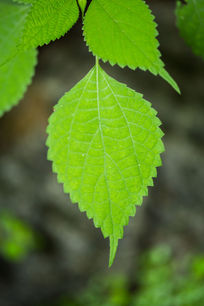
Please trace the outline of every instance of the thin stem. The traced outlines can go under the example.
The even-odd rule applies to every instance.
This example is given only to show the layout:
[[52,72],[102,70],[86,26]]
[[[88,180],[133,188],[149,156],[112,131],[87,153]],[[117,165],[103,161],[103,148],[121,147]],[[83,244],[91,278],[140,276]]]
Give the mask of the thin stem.
[[99,65],[99,61],[98,56],[95,56],[95,62],[97,68]]

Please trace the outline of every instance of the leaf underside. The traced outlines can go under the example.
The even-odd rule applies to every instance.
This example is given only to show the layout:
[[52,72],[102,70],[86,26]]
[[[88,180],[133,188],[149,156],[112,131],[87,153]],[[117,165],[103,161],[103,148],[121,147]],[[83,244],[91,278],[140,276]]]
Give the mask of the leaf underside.
[[18,5],[13,4],[8,2],[2,2],[0,5],[0,116],[2,116],[4,112],[10,110],[12,106],[16,105],[18,101],[22,98],[25,92],[27,87],[30,83],[34,72],[34,68],[36,64],[37,60],[37,52],[34,48],[26,51],[19,51],[17,47],[19,40],[20,35],[21,35],[25,20],[28,10],[28,8]]
[[24,48],[41,46],[57,39],[64,35],[76,22],[79,16],[79,9],[76,0],[39,0],[37,1],[33,0],[29,12],[26,21],[21,43]]
[[195,54],[202,57],[204,60],[204,0],[187,0],[187,4],[183,5],[180,1],[177,1],[177,7],[176,11],[177,19],[177,25],[180,31],[181,35],[189,46],[190,46]]
[[158,34],[156,28],[156,24],[149,8],[143,0],[94,0],[91,3],[85,16],[84,23],[84,34],[85,40],[91,52],[100,58],[104,61],[109,61],[111,65],[117,64],[122,67],[127,66],[132,69],[139,68],[143,70],[148,70],[155,75],[159,75],[165,79],[178,93],[179,89],[177,85],[164,68],[164,64],[160,58],[161,55],[158,49],[159,44],[156,38]]
[[59,182],[64,183],[64,191],[70,195],[73,202],[77,202],[81,211],[86,211],[88,218],[92,218],[96,227],[100,227],[105,238],[110,237],[110,257],[109,264],[111,265],[114,259],[119,239],[123,237],[123,227],[128,224],[129,216],[134,216],[136,211],[135,205],[141,205],[143,196],[148,194],[147,186],[153,186],[152,177],[156,177],[156,167],[161,165],[160,153],[164,150],[161,138],[163,134],[159,127],[161,122],[156,116],[156,112],[142,96],[108,76],[97,64],[77,85],[60,100],[49,120],[47,144],[49,148],[48,153],[48,159],[53,161],[53,171],[57,173]]

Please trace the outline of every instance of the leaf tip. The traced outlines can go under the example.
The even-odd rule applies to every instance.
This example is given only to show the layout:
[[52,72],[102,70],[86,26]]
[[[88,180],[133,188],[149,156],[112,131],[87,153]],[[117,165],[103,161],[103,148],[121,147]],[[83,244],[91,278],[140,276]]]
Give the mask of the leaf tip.
[[118,245],[118,238],[117,238],[112,235],[109,239],[110,239],[110,249],[109,264],[109,268],[111,267],[115,258],[116,253]]
[[170,84],[175,90],[178,94],[182,94],[181,93],[179,86],[177,84],[167,71],[163,68],[162,69],[159,74],[160,74],[160,76]]

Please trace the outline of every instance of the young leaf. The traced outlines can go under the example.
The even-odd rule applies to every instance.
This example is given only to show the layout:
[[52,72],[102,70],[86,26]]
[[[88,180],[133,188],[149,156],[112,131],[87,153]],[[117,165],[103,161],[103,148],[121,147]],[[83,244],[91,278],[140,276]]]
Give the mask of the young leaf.
[[183,4],[179,1],[177,1],[176,16],[177,14],[177,25],[180,31],[181,35],[189,46],[190,46],[195,54],[201,56],[204,60],[204,0],[188,0],[186,5]]
[[79,16],[79,9],[76,0],[33,0],[30,9],[29,13],[26,20],[24,32],[22,38],[22,44],[25,48],[32,47],[42,46],[44,44],[48,44],[49,42],[59,38],[67,32],[74,24],[77,20]]
[[[112,65],[117,64],[122,67],[127,66],[132,69],[140,68],[143,70],[148,70],[155,75],[159,74],[163,77],[164,71],[167,76],[167,73],[164,68],[164,64],[160,58],[161,55],[158,49],[159,44],[156,38],[158,34],[156,28],[156,24],[150,10],[143,0],[93,0],[90,5],[85,16],[84,23],[84,37],[91,52],[99,57],[104,61],[109,61]],[[168,75],[168,79],[164,78],[166,80],[172,85],[175,90],[179,92],[179,88],[173,79]]]
[[87,5],[87,0],[78,0],[78,3],[82,13],[82,16],[84,16],[85,9]]
[[135,205],[141,205],[143,196],[148,194],[147,186],[153,186],[152,177],[156,177],[156,167],[161,165],[160,153],[164,150],[161,138],[163,134],[159,127],[160,122],[156,115],[156,111],[152,109],[150,103],[144,100],[142,96],[108,76],[97,63],[84,79],[80,81],[77,85],[60,100],[49,120],[47,144],[49,148],[48,153],[48,159],[53,161],[53,171],[58,174],[58,181],[64,184],[64,191],[70,195],[73,202],[78,202],[81,211],[86,211],[88,218],[92,218],[96,227],[100,227],[104,236],[110,238],[110,258],[109,265],[113,262],[119,239],[123,237],[123,226],[128,224],[129,216],[135,216]]
[[0,117],[6,111],[8,111],[12,106],[16,105],[19,99],[21,99],[28,85],[31,81],[34,71],[34,69],[37,59],[36,60],[37,53],[34,49],[22,52],[18,51],[17,45],[23,28],[28,9],[19,5],[12,4],[8,2],[1,2],[0,5]]

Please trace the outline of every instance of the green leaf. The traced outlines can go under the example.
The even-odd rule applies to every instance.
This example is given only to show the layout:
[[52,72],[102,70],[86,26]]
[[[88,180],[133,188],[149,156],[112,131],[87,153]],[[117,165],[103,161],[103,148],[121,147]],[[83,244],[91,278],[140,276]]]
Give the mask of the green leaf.
[[85,9],[87,5],[87,0],[78,0],[78,3],[82,13],[82,16],[84,16]]
[[48,153],[48,159],[53,161],[53,171],[58,174],[58,181],[64,184],[64,191],[70,195],[73,202],[78,202],[81,211],[86,211],[88,218],[92,218],[96,227],[100,227],[104,236],[110,238],[110,258],[109,265],[113,262],[119,239],[123,237],[123,226],[128,224],[129,216],[135,216],[135,205],[141,205],[143,196],[148,194],[147,186],[153,186],[152,177],[156,177],[156,167],[161,165],[160,153],[164,150],[161,138],[163,134],[159,127],[160,123],[155,110],[151,108],[151,104],[143,99],[141,95],[130,89],[110,77],[97,64],[86,77],[82,80],[60,100],[49,120],[47,144],[49,148]]
[[181,35],[189,46],[190,46],[195,54],[201,56],[204,60],[204,0],[188,0],[186,5],[183,4],[179,1],[177,1],[177,7],[176,11],[177,19],[177,25],[180,31]]
[[28,85],[31,81],[34,72],[34,68],[36,64],[37,58],[36,60],[37,52],[33,49],[22,52],[18,51],[17,45],[18,45],[20,35],[21,35],[25,20],[28,9],[24,7],[10,3],[2,2],[0,5],[0,117],[6,111],[8,111],[12,106],[16,105],[19,99],[21,99]]
[[34,72],[34,68],[37,62],[37,52],[34,48],[30,50],[26,51],[20,53],[20,52],[4,65],[0,66],[0,118],[4,112],[9,111],[12,107],[18,103],[18,102],[23,96],[28,86],[31,82]]
[[19,44],[19,40],[22,33],[25,21],[28,11],[28,7],[15,4],[7,2],[1,2],[0,5],[0,66],[11,59],[17,54],[18,50],[17,45]]
[[22,38],[22,44],[25,48],[30,47],[34,47],[41,46],[55,40],[59,38],[67,32],[74,24],[77,20],[79,16],[79,9],[76,0],[40,0],[36,1],[34,0],[29,12],[28,16],[26,20],[24,32]]
[[[158,34],[156,28],[156,24],[150,10],[143,0],[94,0],[91,3],[87,11],[84,21],[84,36],[90,50],[95,55],[102,59],[104,62],[109,61],[111,65],[117,64],[122,67],[127,66],[132,69],[139,68],[143,70],[148,70],[155,75],[159,74],[162,78],[164,73],[169,74],[164,70],[164,64],[160,58],[161,55],[158,49],[159,44],[156,38]],[[163,78],[171,84],[174,89],[179,92],[179,88],[173,79],[168,75],[169,78]]]
[[17,262],[23,260],[28,254],[31,250],[37,247],[35,234],[29,226],[19,219],[12,215],[9,211],[7,212],[1,211],[0,216],[0,230],[1,234],[0,239],[0,253],[8,260]]

